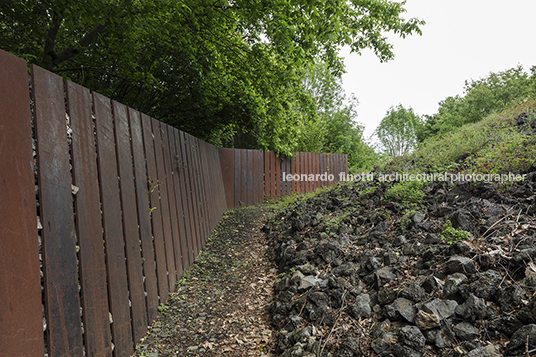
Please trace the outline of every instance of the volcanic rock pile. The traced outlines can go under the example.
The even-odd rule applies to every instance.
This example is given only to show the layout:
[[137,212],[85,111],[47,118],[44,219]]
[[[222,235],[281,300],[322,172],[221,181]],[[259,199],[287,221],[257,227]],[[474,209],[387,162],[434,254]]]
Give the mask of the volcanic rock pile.
[[536,172],[532,172],[511,195],[501,194],[491,184],[433,183],[422,189],[427,194],[419,205],[405,206],[384,198],[391,184],[376,182],[347,184],[309,199],[299,201],[283,210],[262,228],[269,238],[272,254],[280,273],[275,288],[276,297],[271,306],[272,320],[277,332],[277,352],[284,357],[338,356],[342,357],[381,356],[417,357],[422,356],[527,356],[536,354],[536,288],[536,238],[535,203]]

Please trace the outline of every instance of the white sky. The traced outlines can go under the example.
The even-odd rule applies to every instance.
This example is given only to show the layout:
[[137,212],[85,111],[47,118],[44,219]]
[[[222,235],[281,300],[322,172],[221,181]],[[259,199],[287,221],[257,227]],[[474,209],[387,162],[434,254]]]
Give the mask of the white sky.
[[385,63],[380,63],[378,58],[368,49],[360,56],[345,49],[341,53],[345,60],[347,74],[343,75],[343,86],[348,96],[353,92],[359,101],[357,121],[365,125],[365,137],[369,138],[390,107],[400,104],[407,108],[411,106],[418,115],[437,113],[438,102],[447,97],[462,93],[465,80],[482,78],[493,72],[503,71],[521,64],[528,73],[531,66],[536,65],[536,0],[407,0],[405,18],[415,17],[426,20],[426,25],[422,27],[423,36],[413,35],[402,39],[390,36],[390,41],[394,46],[395,59]]

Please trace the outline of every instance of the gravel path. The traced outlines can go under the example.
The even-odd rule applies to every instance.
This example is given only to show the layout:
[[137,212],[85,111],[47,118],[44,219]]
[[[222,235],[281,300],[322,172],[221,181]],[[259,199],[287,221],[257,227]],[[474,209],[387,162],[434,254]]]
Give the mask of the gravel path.
[[272,334],[269,310],[269,305],[273,298],[273,286],[276,276],[276,268],[267,256],[267,247],[264,234],[259,231],[264,224],[269,213],[267,206],[255,206],[248,208],[240,208],[227,212],[207,242],[205,247],[189,270],[183,274],[176,292],[170,298],[167,304],[160,306],[160,315],[150,328],[149,333],[138,345],[134,356],[145,357],[182,356],[255,356],[268,357],[272,342]]

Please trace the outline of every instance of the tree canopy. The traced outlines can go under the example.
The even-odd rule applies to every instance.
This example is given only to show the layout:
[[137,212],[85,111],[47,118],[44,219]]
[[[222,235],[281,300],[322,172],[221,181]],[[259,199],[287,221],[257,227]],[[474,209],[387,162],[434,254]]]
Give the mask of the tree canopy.
[[337,50],[345,44],[358,53],[366,48],[372,49],[382,61],[393,58],[392,49],[385,36],[388,31],[403,36],[418,33],[423,22],[415,18],[404,19],[404,2],[381,0],[158,0],[41,0],[4,0],[0,5],[0,48],[34,63],[217,145],[248,148],[271,149],[285,153],[295,150],[304,142],[311,142],[319,132],[304,130],[318,113],[318,106],[310,91],[304,89],[304,78],[317,61],[324,62],[334,76],[340,76],[344,66]]

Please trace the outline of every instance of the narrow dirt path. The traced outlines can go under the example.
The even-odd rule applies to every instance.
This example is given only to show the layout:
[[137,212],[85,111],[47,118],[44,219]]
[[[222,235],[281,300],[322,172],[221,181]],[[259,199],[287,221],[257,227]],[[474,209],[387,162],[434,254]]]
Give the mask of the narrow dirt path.
[[143,357],[188,356],[255,356],[268,357],[272,342],[269,304],[273,299],[273,286],[276,275],[276,268],[266,255],[268,247],[265,240],[265,235],[260,231],[266,220],[269,210],[265,205],[227,211],[216,229],[208,240],[205,247],[189,270],[184,273],[177,290],[170,298],[166,306],[160,306],[160,315],[150,328],[148,336],[139,344],[134,356]]

